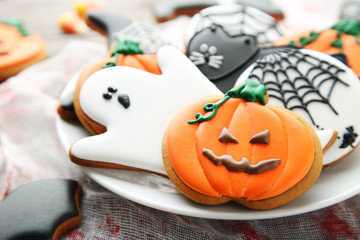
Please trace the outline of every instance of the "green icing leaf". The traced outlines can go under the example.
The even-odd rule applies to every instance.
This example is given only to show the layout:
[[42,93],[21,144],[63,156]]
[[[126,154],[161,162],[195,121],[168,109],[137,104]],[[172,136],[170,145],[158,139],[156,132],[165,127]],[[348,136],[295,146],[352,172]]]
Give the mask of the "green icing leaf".
[[312,42],[316,40],[320,34],[322,32],[316,32],[312,31],[311,33],[310,31],[309,37],[301,37],[299,40],[301,44],[301,47],[303,47]]
[[342,19],[331,28],[332,29],[351,35],[356,36],[358,35],[360,31],[360,27],[359,23],[355,20],[345,18],[343,19]]
[[331,42],[331,46],[341,49],[342,49],[342,40],[340,39],[336,40],[335,40]]
[[253,81],[249,79],[246,79],[243,84],[236,88],[237,89],[230,90],[225,94],[224,99],[217,103],[210,103],[206,104],[203,108],[205,112],[211,112],[211,114],[205,117],[200,113],[196,113],[195,118],[197,119],[188,121],[189,124],[194,124],[200,122],[206,121],[212,119],[216,113],[218,108],[231,98],[241,98],[249,102],[257,102],[263,105],[267,104],[266,103],[265,96],[267,92],[267,88],[262,84]]
[[19,18],[15,17],[10,17],[6,18],[2,20],[1,19],[1,23],[12,26],[17,28],[22,35],[22,36],[26,36],[30,35],[28,33],[23,26],[23,24]]
[[143,52],[140,47],[140,43],[129,40],[123,40],[117,39],[115,48],[113,52],[112,51],[112,56],[114,56],[116,54],[122,54],[126,55],[137,54],[143,54]]
[[225,94],[233,98],[241,98],[249,102],[258,102],[263,105],[267,104],[266,103],[264,96],[266,95],[267,91],[265,85],[255,82],[249,79],[246,79],[244,83],[239,86],[238,88],[231,90],[230,90]]
[[107,63],[104,65],[104,69],[105,68],[116,66],[116,63],[118,59],[119,54],[129,55],[136,54],[143,54],[143,52],[140,47],[140,43],[129,40],[123,40],[117,39],[115,48],[111,55],[111,56],[115,56],[115,60],[112,62]]

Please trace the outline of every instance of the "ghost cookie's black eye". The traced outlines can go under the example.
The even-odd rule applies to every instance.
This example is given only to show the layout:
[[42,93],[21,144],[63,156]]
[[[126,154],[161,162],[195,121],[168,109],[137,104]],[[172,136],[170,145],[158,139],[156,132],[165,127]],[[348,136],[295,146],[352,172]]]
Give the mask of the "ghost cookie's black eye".
[[108,92],[112,93],[116,93],[117,92],[117,88],[112,87],[108,87]]
[[103,96],[104,99],[109,100],[112,98],[112,94],[108,92],[106,93],[104,93]]
[[119,94],[118,96],[118,100],[121,105],[125,108],[127,109],[130,105],[130,99],[128,95],[124,94]]
[[107,88],[107,92],[103,94],[103,98],[107,100],[108,100],[112,99],[112,95],[118,91],[117,88],[113,87],[111,87],[111,86]]

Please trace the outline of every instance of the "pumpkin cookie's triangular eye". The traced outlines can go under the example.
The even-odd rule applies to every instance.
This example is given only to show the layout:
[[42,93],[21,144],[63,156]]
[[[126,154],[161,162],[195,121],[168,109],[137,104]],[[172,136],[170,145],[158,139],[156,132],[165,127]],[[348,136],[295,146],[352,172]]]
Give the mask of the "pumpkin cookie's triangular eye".
[[268,129],[267,129],[263,131],[254,135],[249,141],[249,143],[254,143],[269,144],[270,140],[270,133]]
[[221,132],[220,136],[219,137],[219,141],[223,143],[239,143],[238,141],[231,133],[226,127],[224,127]]

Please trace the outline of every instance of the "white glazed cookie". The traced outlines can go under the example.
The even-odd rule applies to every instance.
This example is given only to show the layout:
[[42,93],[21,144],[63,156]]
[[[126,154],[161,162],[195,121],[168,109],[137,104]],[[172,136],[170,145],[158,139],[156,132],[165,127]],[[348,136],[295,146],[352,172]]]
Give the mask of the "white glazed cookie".
[[157,58],[162,74],[158,75],[133,68],[121,66],[110,67],[99,71],[90,76],[81,89],[79,100],[82,110],[89,118],[105,126],[107,130],[105,133],[80,139],[71,146],[69,155],[72,161],[78,164],[87,166],[123,169],[133,169],[147,171],[162,175],[166,175],[161,155],[162,137],[169,122],[175,113],[183,106],[194,100],[205,96],[222,94],[196,67],[180,50],[170,46],[164,46],[158,51]]
[[275,19],[266,13],[256,8],[240,4],[225,4],[223,5],[217,5],[203,9],[197,14],[193,16],[186,30],[184,40],[186,49],[188,43],[195,34],[203,29],[208,27],[214,24],[222,26],[229,35],[232,36],[242,34],[256,36],[261,47],[269,46],[281,36],[281,31],[277,25]]
[[360,102],[360,83],[358,78],[351,69],[336,59],[326,54],[312,50],[302,49],[287,49],[262,57],[252,65],[241,75],[236,84],[239,84],[247,78],[258,81],[266,85],[269,91],[269,104],[280,106],[290,109],[304,118],[312,125],[315,130],[328,129],[336,129],[338,136],[333,145],[324,155],[323,163],[324,167],[330,166],[342,160],[358,147],[360,140],[358,133],[360,130],[360,113],[357,109]]

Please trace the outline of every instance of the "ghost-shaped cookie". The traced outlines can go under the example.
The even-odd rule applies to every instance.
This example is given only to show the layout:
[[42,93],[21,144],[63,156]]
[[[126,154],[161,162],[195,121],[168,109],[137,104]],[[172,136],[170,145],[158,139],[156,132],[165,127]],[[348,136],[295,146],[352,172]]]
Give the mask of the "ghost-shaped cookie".
[[160,48],[157,54],[158,63],[162,74],[158,75],[130,67],[120,66],[111,67],[98,71],[89,77],[82,87],[79,96],[79,103],[83,112],[92,120],[106,127],[105,133],[84,138],[74,143],[70,149],[70,157],[73,162],[85,166],[121,169],[133,169],[152,172],[162,175],[167,175],[161,157],[162,138],[168,124],[175,113],[185,105],[194,100],[205,96],[222,94],[198,69],[180,50],[170,46],[165,46]]

